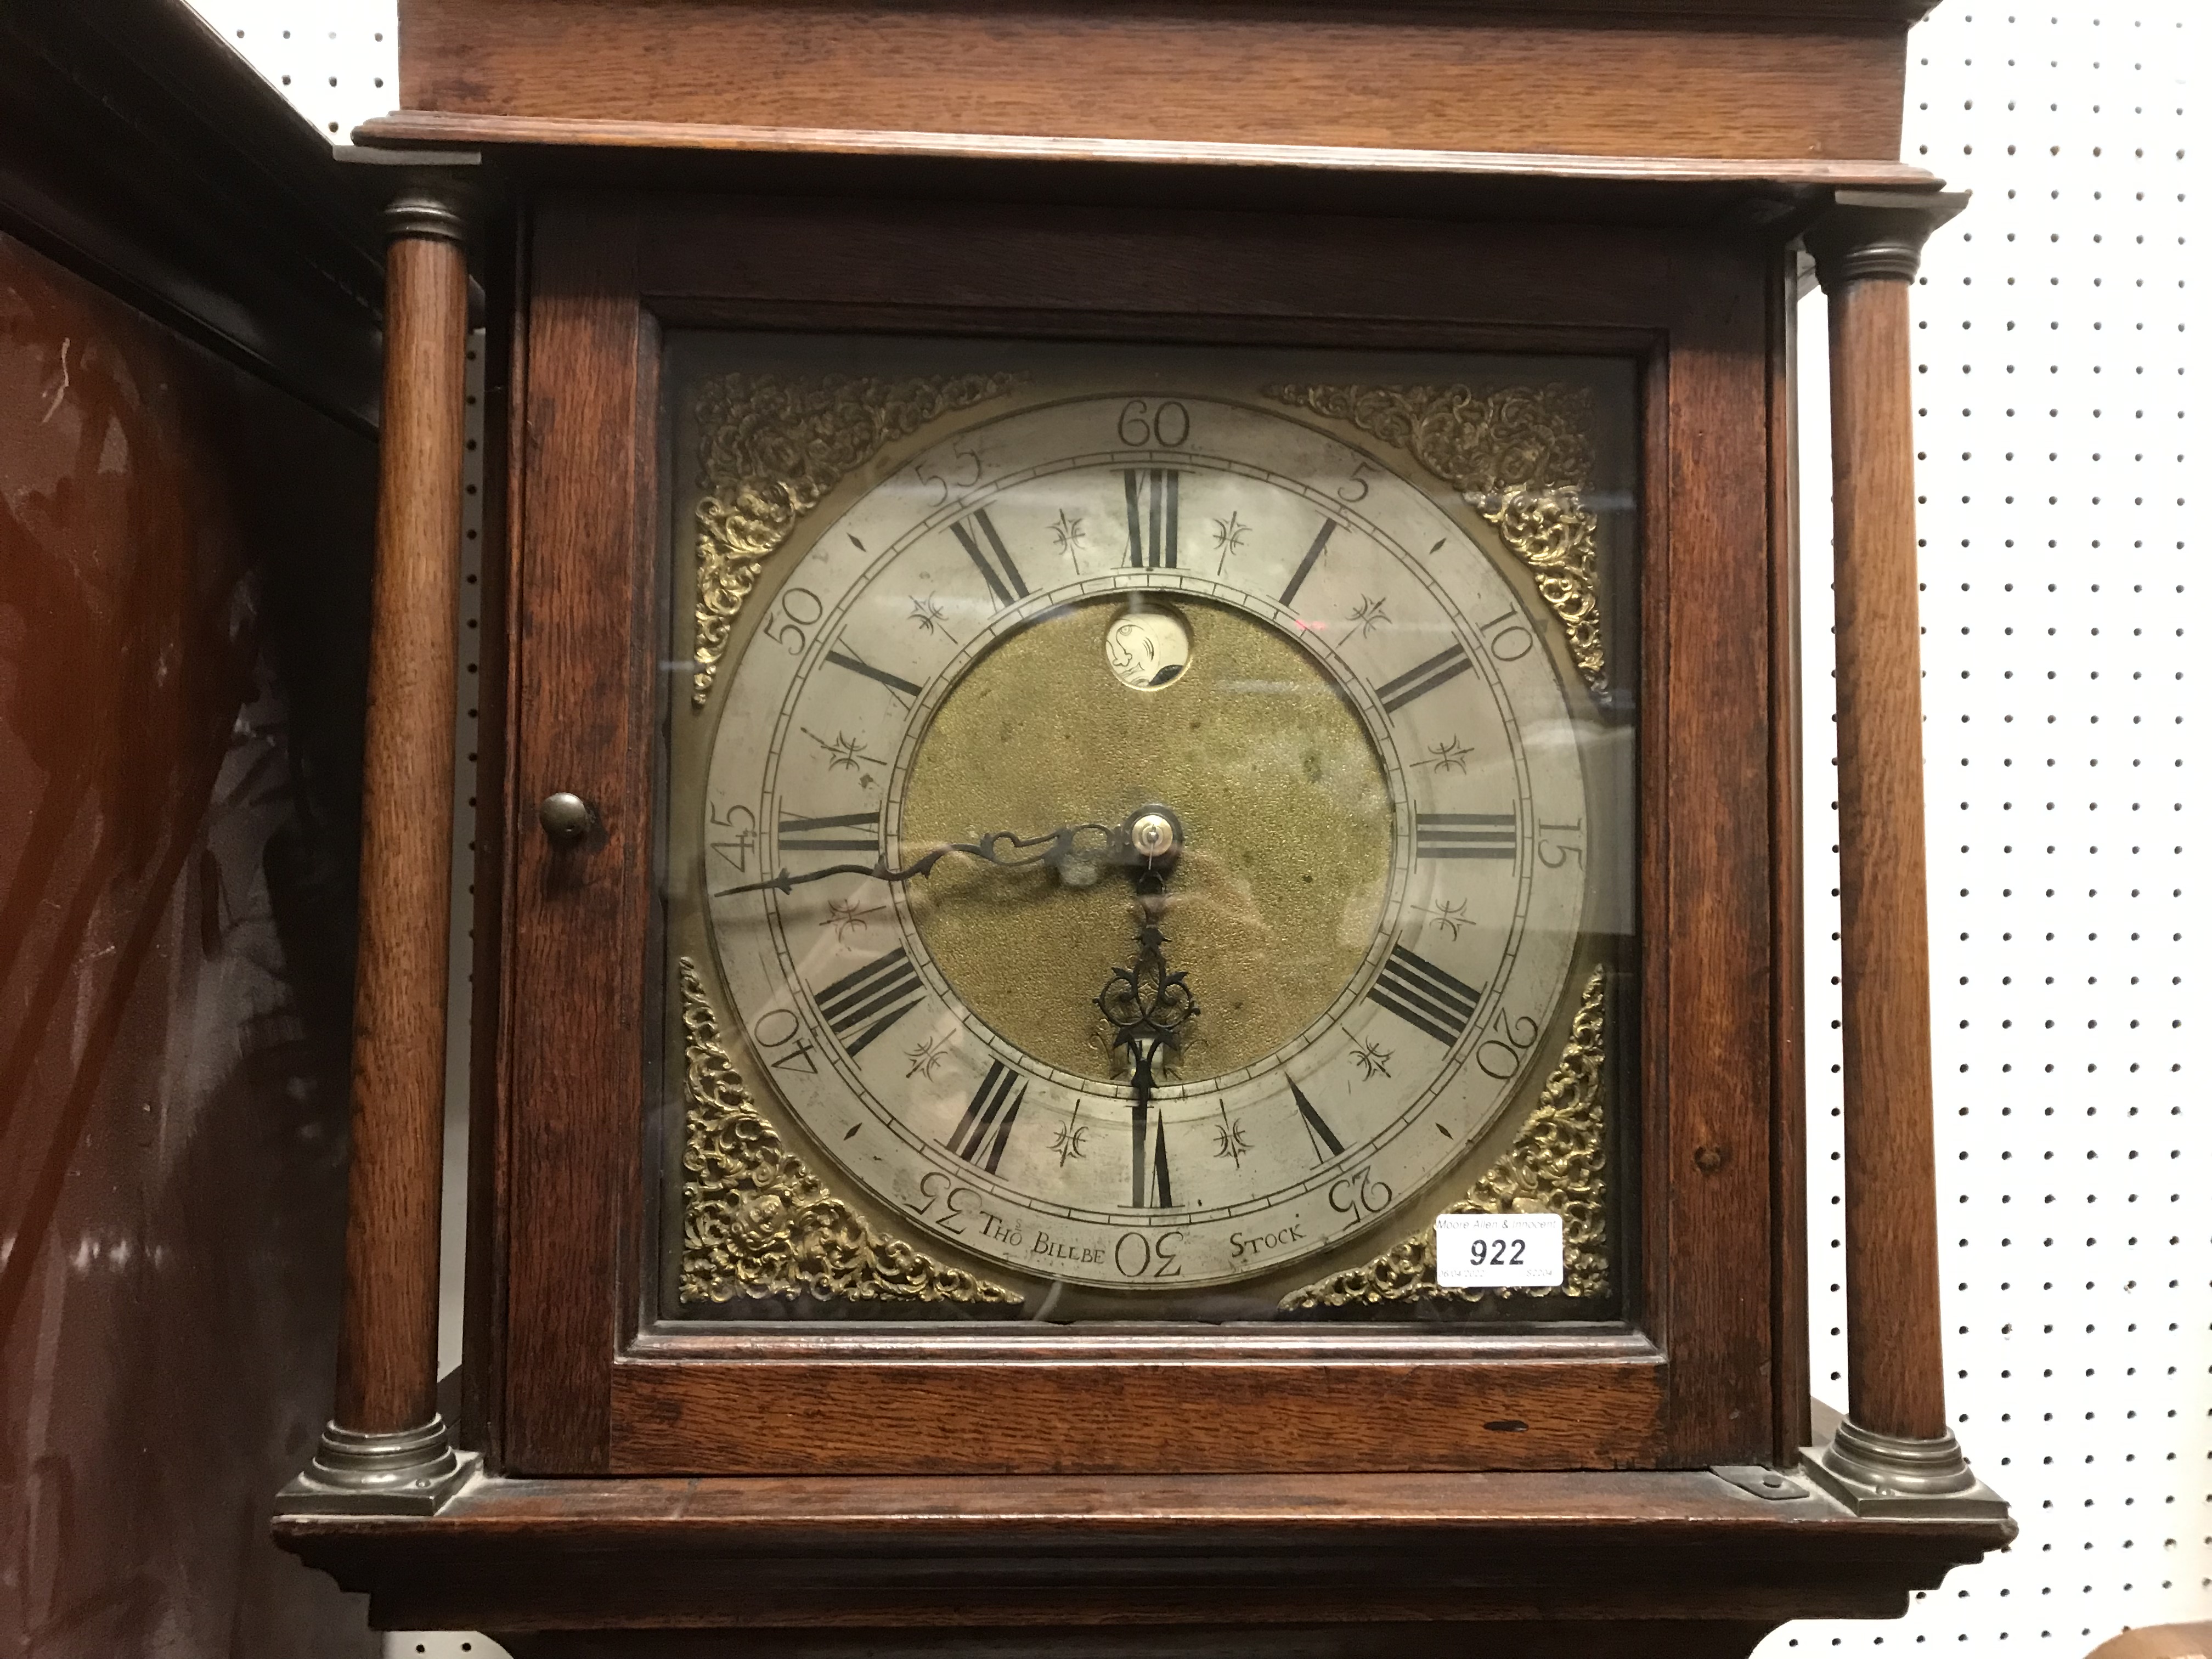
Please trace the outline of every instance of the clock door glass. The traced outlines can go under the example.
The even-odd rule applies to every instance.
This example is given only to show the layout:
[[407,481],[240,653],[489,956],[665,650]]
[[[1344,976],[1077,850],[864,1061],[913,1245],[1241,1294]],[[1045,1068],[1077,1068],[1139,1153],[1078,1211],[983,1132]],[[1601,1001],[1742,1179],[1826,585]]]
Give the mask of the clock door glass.
[[1634,364],[1626,361],[698,333],[668,343],[664,1000],[650,1132],[661,1320],[1599,1322],[1623,1317],[1636,1080]]

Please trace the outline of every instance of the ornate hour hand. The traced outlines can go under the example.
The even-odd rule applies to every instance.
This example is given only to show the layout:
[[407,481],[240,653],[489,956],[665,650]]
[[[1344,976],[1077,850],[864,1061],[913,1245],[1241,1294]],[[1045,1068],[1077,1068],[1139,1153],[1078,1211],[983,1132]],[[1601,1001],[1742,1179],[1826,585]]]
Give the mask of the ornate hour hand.
[[[1065,876],[1071,863],[1103,859],[1116,840],[1116,830],[1101,823],[1066,825],[1039,836],[1024,836],[1011,831],[991,832],[974,842],[945,844],[932,849],[908,866],[892,866],[885,855],[871,866],[836,864],[796,876],[786,869],[772,878],[717,890],[717,896],[771,890],[787,894],[796,887],[840,874],[854,874],[896,884],[928,876],[940,860],[956,853],[1006,870],[1047,866]],[[1079,848],[1079,839],[1093,833],[1100,839],[1095,847]]]
[[1182,970],[1170,970],[1164,954],[1164,937],[1158,925],[1165,904],[1162,889],[1182,846],[1180,825],[1165,808],[1146,808],[1132,816],[1121,830],[1118,847],[1133,867],[1141,917],[1134,965],[1113,969],[1095,1003],[1115,1031],[1113,1048],[1128,1051],[1132,1066],[1132,1205],[1146,1208],[1149,1174],[1152,1205],[1164,1208],[1172,1202],[1164,1139],[1152,1137],[1150,1109],[1157,1080],[1153,1066],[1161,1050],[1180,1046],[1184,1025],[1200,1011]]

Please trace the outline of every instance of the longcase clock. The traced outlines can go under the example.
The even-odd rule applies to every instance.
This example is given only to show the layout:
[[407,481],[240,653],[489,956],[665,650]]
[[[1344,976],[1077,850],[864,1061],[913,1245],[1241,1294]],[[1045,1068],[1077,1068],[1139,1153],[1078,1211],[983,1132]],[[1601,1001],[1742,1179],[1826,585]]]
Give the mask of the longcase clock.
[[[1012,4],[989,10],[419,0],[403,8],[403,110],[365,129],[362,171],[392,196],[386,468],[368,799],[347,1348],[337,1416],[279,1528],[397,1623],[488,1628],[533,1652],[895,1651],[989,1640],[1058,1650],[1743,1652],[1784,1618],[1881,1613],[2011,1534],[1945,1427],[1936,1304],[1905,299],[1921,242],[1961,201],[1893,159],[1908,5],[1842,0],[1807,18],[1742,0],[1692,19],[1631,3],[1544,22],[1477,3],[1365,13]],[[1815,1425],[1806,1361],[1792,382],[1797,295],[1814,275],[1829,289],[1835,433],[1851,1358],[1850,1415]],[[495,356],[480,821],[468,1360],[441,1394],[431,1358],[460,357],[471,267],[489,291]]]

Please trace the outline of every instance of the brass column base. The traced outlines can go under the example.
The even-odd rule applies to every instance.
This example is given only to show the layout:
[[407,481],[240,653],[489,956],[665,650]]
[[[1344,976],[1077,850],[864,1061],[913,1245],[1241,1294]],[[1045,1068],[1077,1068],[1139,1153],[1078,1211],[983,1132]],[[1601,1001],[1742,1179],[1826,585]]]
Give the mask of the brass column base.
[[1869,1430],[1846,1416],[1825,1443],[1804,1449],[1802,1473],[1824,1492],[1859,1516],[1944,1518],[2003,1518],[2009,1505],[1976,1476],[1950,1431],[1933,1439],[1910,1439]]
[[428,1422],[409,1430],[382,1433],[362,1432],[329,1423],[309,1466],[280,1491],[276,1502],[277,1513],[419,1516],[435,1514],[477,1472],[480,1460],[477,1452],[456,1452],[441,1417],[434,1414]]

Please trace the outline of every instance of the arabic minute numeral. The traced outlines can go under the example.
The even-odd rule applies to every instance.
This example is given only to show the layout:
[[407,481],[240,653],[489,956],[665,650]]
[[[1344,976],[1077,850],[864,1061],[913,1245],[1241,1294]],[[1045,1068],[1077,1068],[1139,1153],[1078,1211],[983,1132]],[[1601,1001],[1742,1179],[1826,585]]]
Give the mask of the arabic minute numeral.
[[1511,662],[1527,655],[1535,644],[1534,634],[1522,623],[1518,611],[1510,610],[1480,625],[1480,632],[1492,655],[1500,661]]
[[1131,399],[1122,407],[1115,432],[1121,442],[1128,448],[1181,448],[1190,437],[1191,420],[1186,405],[1173,400],[1161,402],[1155,409],[1145,399]]
[[789,654],[796,656],[805,649],[808,629],[820,623],[826,607],[819,597],[804,587],[791,587],[781,592],[762,630],[766,638],[785,646]]
[[1519,1067],[1527,1052],[1541,1032],[1537,1021],[1531,1017],[1510,1018],[1501,1006],[1489,1022],[1484,1039],[1477,1044],[1473,1055],[1478,1066],[1487,1076],[1501,1080],[1510,1078]]
[[818,1074],[812,1055],[814,1045],[804,1038],[802,1024],[794,1011],[776,1007],[762,1015],[752,1026],[751,1034],[756,1047],[769,1058],[769,1064],[775,1068]]
[[1540,823],[1537,858],[1547,868],[1559,868],[1571,857],[1580,867],[1584,860],[1583,821],[1578,818],[1571,824]]
[[1335,1181],[1327,1194],[1332,1209],[1357,1221],[1382,1214],[1393,1200],[1393,1191],[1388,1183],[1373,1176],[1371,1168],[1364,1167]]
[[930,1170],[922,1176],[920,1183],[921,1203],[906,1206],[928,1224],[956,1237],[966,1233],[968,1218],[975,1212],[974,1201],[979,1196],[973,1189],[958,1185],[942,1170]]
[[708,839],[708,847],[741,875],[749,873],[750,856],[757,848],[759,839],[756,816],[750,808],[734,803],[723,809],[710,805],[707,816],[710,831],[726,831],[727,839]]
[[[954,489],[969,489],[981,482],[984,468],[981,455],[973,451],[957,448],[953,453],[954,465],[944,472],[926,471],[924,464],[917,463],[914,469],[915,475],[922,483],[937,484],[939,494],[931,510],[940,507],[948,501]],[[951,476],[963,471],[969,475],[963,478]]]
[[1178,1259],[1180,1244],[1185,1235],[1180,1231],[1169,1231],[1152,1238],[1141,1231],[1123,1232],[1112,1251],[1116,1268],[1127,1279],[1169,1279],[1181,1276],[1182,1267]]

